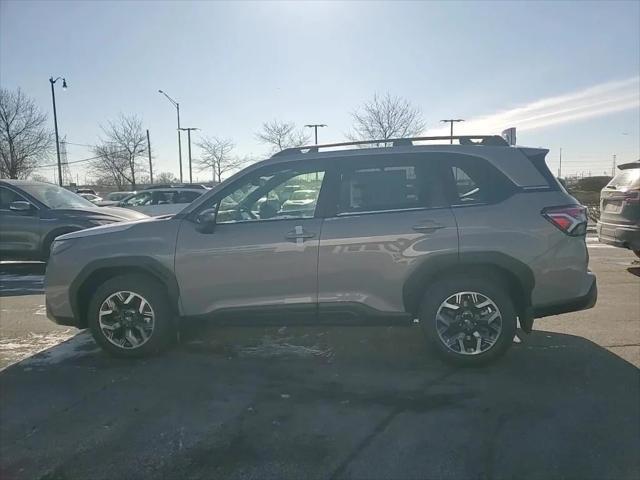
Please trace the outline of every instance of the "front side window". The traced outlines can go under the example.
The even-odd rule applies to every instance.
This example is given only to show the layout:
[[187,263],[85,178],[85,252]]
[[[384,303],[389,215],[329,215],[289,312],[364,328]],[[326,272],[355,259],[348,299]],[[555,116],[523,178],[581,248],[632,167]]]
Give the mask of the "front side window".
[[301,172],[294,169],[287,169],[271,173],[250,175],[245,179],[241,180],[238,186],[220,200],[216,219],[216,223],[229,223],[284,219],[311,218],[315,215],[315,211],[324,175],[324,171]]
[[422,180],[417,173],[418,168],[414,165],[397,165],[392,164],[383,166],[373,166],[344,171],[340,175],[340,188],[338,213],[346,213],[369,212],[425,207],[424,189]]

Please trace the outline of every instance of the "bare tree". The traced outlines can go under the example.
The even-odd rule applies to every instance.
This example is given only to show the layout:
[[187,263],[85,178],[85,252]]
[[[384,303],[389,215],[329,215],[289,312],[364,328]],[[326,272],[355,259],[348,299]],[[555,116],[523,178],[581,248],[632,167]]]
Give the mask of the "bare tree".
[[37,182],[50,183],[51,183],[51,180],[45,176],[44,175],[36,174],[31,174],[29,177],[29,179]]
[[49,156],[53,143],[52,132],[45,127],[47,116],[38,109],[33,100],[28,97],[19,89],[12,91],[0,87],[0,176],[14,179],[27,177]]
[[287,148],[305,146],[309,141],[310,137],[301,129],[297,129],[295,123],[291,122],[283,122],[276,120],[263,123],[262,130],[255,135],[263,143],[269,145],[274,152],[278,152]]
[[240,167],[248,161],[246,158],[241,158],[231,154],[236,146],[232,140],[218,137],[205,137],[195,144],[202,149],[202,157],[198,162],[200,166],[200,170],[212,169],[213,173],[213,181],[221,182],[223,175]]
[[179,181],[173,172],[161,172],[155,176],[155,182],[159,184],[169,184],[176,183]]
[[136,189],[136,176],[145,171],[146,136],[139,118],[134,115],[121,115],[116,122],[109,122],[106,127],[101,127],[105,137],[99,144],[94,147],[94,152],[98,158],[93,162],[93,166],[99,176],[112,178],[115,185],[121,188],[126,184],[130,184],[132,189]]
[[353,131],[346,136],[353,141],[399,138],[417,136],[424,130],[426,126],[419,108],[412,105],[404,98],[392,96],[388,93],[383,96],[374,95],[373,99],[367,102],[360,108],[352,112],[353,124]]

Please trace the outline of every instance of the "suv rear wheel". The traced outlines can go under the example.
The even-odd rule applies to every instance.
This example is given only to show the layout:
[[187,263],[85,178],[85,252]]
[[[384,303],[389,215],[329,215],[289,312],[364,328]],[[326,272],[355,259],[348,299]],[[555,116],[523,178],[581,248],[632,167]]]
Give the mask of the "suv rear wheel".
[[174,330],[172,326],[171,310],[163,286],[152,278],[142,275],[123,275],[108,280],[100,286],[92,297],[88,310],[88,321],[89,327],[96,342],[112,355],[124,357],[137,357],[155,353],[165,348],[174,337]]
[[517,319],[512,300],[500,283],[489,278],[483,278],[456,276],[444,280],[432,286],[426,293],[421,306],[420,322],[427,337],[441,357],[445,360],[458,365],[480,365],[494,360],[503,355],[512,343],[516,330]]

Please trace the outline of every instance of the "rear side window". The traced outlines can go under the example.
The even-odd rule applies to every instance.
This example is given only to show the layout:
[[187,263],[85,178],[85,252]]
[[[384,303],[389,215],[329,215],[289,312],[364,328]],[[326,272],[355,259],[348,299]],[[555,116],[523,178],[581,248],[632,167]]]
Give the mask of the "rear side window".
[[480,158],[457,157],[446,161],[446,169],[450,180],[453,205],[471,205],[495,203],[506,198],[514,192],[515,187],[506,177],[485,160]]
[[417,208],[424,205],[423,196],[421,191],[422,187],[418,179],[415,165],[389,165],[387,166],[373,166],[342,172],[340,179],[340,195],[338,213],[344,213],[363,212]]

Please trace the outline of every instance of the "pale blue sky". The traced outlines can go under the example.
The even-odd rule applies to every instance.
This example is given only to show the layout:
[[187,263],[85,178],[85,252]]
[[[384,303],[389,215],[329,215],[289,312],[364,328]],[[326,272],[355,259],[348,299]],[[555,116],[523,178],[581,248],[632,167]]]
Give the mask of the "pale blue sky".
[[[439,129],[438,119],[456,117],[470,120],[463,128],[474,133],[493,133],[510,126],[520,127],[518,144],[551,148],[548,164],[557,170],[558,149],[562,146],[565,172],[609,170],[614,152],[622,162],[639,158],[640,2],[370,2],[257,2],[70,2],[2,1],[0,9],[0,83],[6,88],[20,87],[52,116],[48,76],[66,76],[70,89],[57,95],[60,131],[73,143],[94,144],[100,133],[99,124],[116,117],[120,112],[138,114],[150,130],[156,159],[155,171],[178,171],[174,108],[156,90],[163,89],[180,102],[183,126],[200,127],[203,134],[229,137],[236,141],[238,153],[263,157],[267,150],[253,136],[263,121],[275,118],[302,123],[325,123],[330,126],[320,132],[320,141],[340,141],[350,126],[349,112],[377,92],[404,96],[422,109],[429,129]],[[86,148],[69,147],[69,161],[91,155]],[[186,134],[182,156],[186,161]]]

